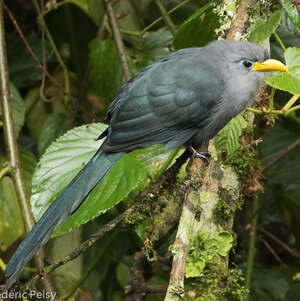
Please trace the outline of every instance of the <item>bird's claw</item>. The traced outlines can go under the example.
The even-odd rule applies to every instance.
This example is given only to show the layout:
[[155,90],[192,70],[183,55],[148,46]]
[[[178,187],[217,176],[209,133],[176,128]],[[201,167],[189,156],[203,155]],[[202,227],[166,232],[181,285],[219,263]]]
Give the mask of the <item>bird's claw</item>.
[[209,158],[212,156],[207,152],[197,152],[191,145],[189,148],[190,152],[191,150],[192,156],[192,161],[195,158],[199,158],[203,160],[206,165],[210,164],[209,163]]

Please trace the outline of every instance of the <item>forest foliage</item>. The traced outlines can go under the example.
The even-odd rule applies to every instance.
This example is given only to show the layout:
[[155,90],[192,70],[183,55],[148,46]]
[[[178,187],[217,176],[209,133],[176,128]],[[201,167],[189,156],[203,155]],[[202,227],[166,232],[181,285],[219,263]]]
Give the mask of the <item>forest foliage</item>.
[[[96,139],[106,128],[104,121],[106,111],[125,82],[124,69],[106,8],[102,1],[94,0],[31,1],[30,0],[4,1],[5,30],[13,121],[19,149],[22,173],[34,217],[37,221],[53,200],[92,156],[104,140]],[[255,114],[254,128],[249,127],[249,111],[237,116],[219,133],[214,142],[219,161],[233,167],[239,176],[241,186],[254,187],[253,193],[244,193],[241,207],[235,216],[234,235],[227,236],[227,232],[216,238],[211,250],[225,257],[230,250],[229,262],[233,272],[241,270],[240,274],[225,281],[238,281],[232,285],[235,296],[226,292],[214,298],[201,299],[201,290],[207,289],[201,281],[205,264],[203,257],[211,261],[214,255],[199,251],[202,245],[211,243],[200,233],[201,240],[194,241],[187,262],[186,281],[187,293],[185,299],[209,300],[243,300],[247,292],[244,280],[251,265],[252,273],[249,300],[300,300],[299,268],[300,250],[300,136],[300,106],[296,102],[300,93],[300,5],[298,1],[282,0],[278,1],[257,1],[249,10],[249,26],[241,38],[270,47],[271,57],[286,62],[289,73],[275,73],[265,81],[269,86],[266,98],[251,111]],[[126,286],[132,282],[135,257],[142,249],[148,260],[143,264],[144,280],[148,290],[146,300],[163,300],[168,283],[172,259],[170,248],[176,235],[176,224],[153,243],[148,235],[161,226],[153,224],[157,215],[161,214],[166,206],[163,199],[141,209],[140,215],[129,218],[102,238],[76,260],[55,270],[55,285],[60,295],[66,298],[80,297],[93,300],[125,300],[127,295]],[[181,48],[204,46],[211,41],[225,37],[231,21],[237,12],[238,2],[191,0],[179,1],[124,0],[111,2],[124,46],[123,51],[131,76],[162,57]],[[85,202],[53,235],[54,239],[45,248],[51,262],[68,254],[110,220],[128,208],[143,189],[161,176],[181,153],[181,149],[165,150],[162,144],[126,154],[89,196]],[[2,112],[0,107],[0,259],[2,268],[25,235],[23,220],[14,184],[4,137]],[[248,132],[253,133],[252,155],[246,158],[242,156],[246,149],[242,135]],[[28,267],[22,274],[20,282],[27,282],[36,270]],[[254,224],[257,230],[255,245],[249,246],[249,238]],[[255,254],[255,261],[251,262],[247,254],[250,247]],[[178,178],[183,179],[187,174],[182,170]],[[249,184],[254,174],[257,182]],[[40,67],[37,60],[45,67]]]

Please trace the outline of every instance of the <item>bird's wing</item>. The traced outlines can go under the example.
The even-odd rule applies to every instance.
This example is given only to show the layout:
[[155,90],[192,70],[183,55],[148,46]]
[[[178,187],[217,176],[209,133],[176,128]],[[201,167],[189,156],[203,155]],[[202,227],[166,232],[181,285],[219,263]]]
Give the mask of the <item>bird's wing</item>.
[[207,121],[216,106],[220,101],[223,89],[223,81],[211,64],[201,58],[201,48],[182,50],[171,55],[152,65],[136,75],[131,81],[124,86],[118,97],[111,106],[108,115],[110,126],[106,143],[106,150],[114,152],[119,151],[125,151],[160,143],[167,143],[169,148],[183,144],[199,131]]

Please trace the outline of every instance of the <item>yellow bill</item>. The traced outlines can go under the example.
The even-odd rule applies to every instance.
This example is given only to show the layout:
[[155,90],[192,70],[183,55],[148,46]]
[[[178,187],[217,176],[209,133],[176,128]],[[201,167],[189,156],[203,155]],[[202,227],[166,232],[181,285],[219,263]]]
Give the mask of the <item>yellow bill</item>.
[[286,66],[281,62],[277,60],[271,59],[269,59],[263,62],[258,62],[254,63],[254,68],[253,66],[252,71],[273,71],[288,72],[288,70]]

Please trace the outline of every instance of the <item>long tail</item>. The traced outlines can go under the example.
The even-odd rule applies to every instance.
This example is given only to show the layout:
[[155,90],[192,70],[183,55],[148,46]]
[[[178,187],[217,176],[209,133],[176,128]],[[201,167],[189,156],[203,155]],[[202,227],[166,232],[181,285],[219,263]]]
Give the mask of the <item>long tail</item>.
[[106,154],[101,147],[87,164],[68,185],[57,198],[49,207],[44,214],[31,231],[26,238],[20,245],[10,260],[5,271],[6,282],[5,287],[10,288],[14,283],[18,275],[27,263],[34,255],[49,239],[53,231],[66,221],[68,216],[75,212],[96,185],[116,163],[121,158],[124,153]]

